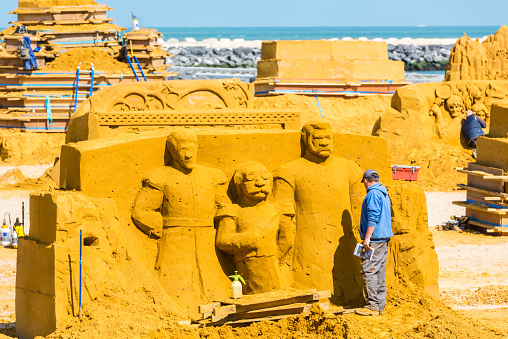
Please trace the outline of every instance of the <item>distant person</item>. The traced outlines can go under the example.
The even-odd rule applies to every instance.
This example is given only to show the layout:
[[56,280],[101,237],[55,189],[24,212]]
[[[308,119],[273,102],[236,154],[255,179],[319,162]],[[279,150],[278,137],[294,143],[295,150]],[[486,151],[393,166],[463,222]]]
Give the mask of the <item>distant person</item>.
[[387,289],[386,287],[385,276],[388,247],[388,243],[393,234],[391,226],[391,203],[386,189],[379,181],[379,175],[376,171],[371,169],[366,171],[363,176],[362,181],[367,191],[367,195],[364,199],[361,210],[360,235],[363,241],[363,245],[366,250],[374,249],[373,257],[369,260],[364,258],[362,261],[362,274],[365,291],[366,306],[360,309],[356,309],[354,313],[364,316],[377,316],[384,313]]
[[472,148],[473,152],[473,158],[477,159],[476,158],[476,143],[479,136],[485,135],[483,128],[487,127],[485,122],[472,111],[468,110],[466,113],[466,119],[462,125],[461,131],[468,145]]

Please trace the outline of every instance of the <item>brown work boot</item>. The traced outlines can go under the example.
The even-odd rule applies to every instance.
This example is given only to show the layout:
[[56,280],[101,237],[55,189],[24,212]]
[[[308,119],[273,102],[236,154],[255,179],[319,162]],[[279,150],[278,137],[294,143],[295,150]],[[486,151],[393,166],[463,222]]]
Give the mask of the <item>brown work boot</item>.
[[362,316],[379,316],[380,312],[378,311],[372,310],[366,307],[358,309],[355,309],[355,313]]

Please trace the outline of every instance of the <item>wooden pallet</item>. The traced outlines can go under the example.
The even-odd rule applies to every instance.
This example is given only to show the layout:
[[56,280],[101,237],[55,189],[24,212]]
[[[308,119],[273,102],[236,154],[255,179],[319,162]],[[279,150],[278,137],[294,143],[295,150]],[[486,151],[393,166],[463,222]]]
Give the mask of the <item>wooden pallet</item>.
[[480,231],[482,233],[492,235],[503,236],[507,236],[508,234],[508,227],[492,226],[488,224],[482,222],[470,220],[467,224],[467,227],[473,229]]
[[274,294],[274,292],[245,296],[240,299],[230,299],[212,304],[199,306],[199,310],[204,320],[200,323],[205,326],[220,326],[224,325],[235,326],[243,326],[248,325],[254,322],[269,320],[273,321],[310,312],[312,306],[316,304],[324,310],[328,310],[329,306],[329,302],[318,302],[321,300],[331,298],[331,290],[318,292],[314,291],[306,291],[288,292],[281,297],[280,294]]

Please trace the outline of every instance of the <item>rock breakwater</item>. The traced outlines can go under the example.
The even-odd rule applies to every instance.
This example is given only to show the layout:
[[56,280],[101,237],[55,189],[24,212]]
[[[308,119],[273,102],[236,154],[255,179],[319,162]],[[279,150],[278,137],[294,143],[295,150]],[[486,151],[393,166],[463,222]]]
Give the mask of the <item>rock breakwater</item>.
[[[186,47],[171,47],[167,49],[171,56],[168,60],[168,64],[187,67],[210,67],[233,68],[249,68],[256,67],[257,62],[261,57],[261,48],[255,48],[244,47],[234,48],[210,48],[202,46],[188,46]],[[403,45],[405,44],[394,45],[388,44],[388,55],[390,60],[399,60],[405,62],[405,71],[445,70],[449,58],[452,45]]]

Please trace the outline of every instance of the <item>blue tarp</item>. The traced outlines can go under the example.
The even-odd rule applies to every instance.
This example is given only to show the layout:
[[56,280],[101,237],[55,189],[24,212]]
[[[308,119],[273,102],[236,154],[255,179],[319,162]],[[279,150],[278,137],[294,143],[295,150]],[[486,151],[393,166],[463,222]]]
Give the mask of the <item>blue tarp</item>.
[[31,47],[31,41],[30,37],[26,36],[25,36],[23,40],[24,45],[28,50],[30,55],[30,59],[25,61],[25,70],[30,70],[33,68],[34,70],[38,70],[37,61],[34,52]]

